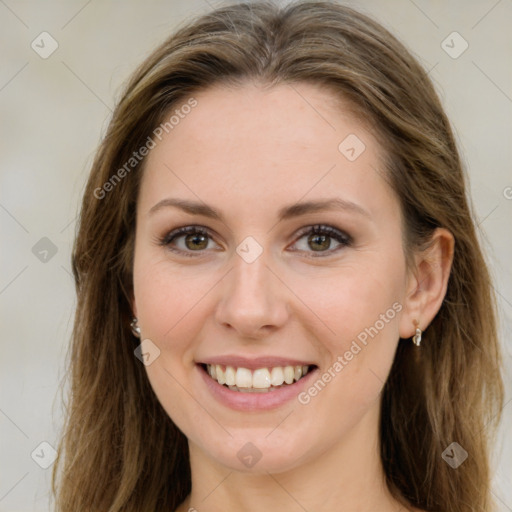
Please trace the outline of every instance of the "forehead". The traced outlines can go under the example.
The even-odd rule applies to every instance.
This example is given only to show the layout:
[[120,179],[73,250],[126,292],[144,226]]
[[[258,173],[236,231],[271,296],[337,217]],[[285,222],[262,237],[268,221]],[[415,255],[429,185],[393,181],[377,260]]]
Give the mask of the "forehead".
[[[338,144],[350,132],[357,133],[361,139],[368,139],[369,135],[351,113],[349,104],[340,104],[341,100],[326,90],[308,83],[292,84],[281,84],[270,88],[249,83],[235,88],[219,85],[193,94],[198,105],[181,119],[174,118],[178,123],[164,136],[165,142],[180,148],[180,153],[192,157],[207,154],[232,159],[239,158],[244,162],[249,155],[259,159],[270,159],[277,151],[282,156],[302,158],[306,153],[312,158],[319,154],[339,156]],[[160,148],[152,152],[153,157],[166,150],[159,144]],[[178,110],[187,102],[185,98],[173,108]],[[226,147],[233,152],[226,155]]]
[[[233,207],[251,207],[261,210],[272,203],[289,203],[305,196],[309,199],[338,195],[348,200],[369,202],[368,207],[382,208],[385,201],[394,201],[391,192],[379,173],[381,149],[373,137],[353,115],[348,105],[344,108],[343,103],[331,93],[312,84],[282,84],[269,88],[249,84],[235,88],[217,86],[193,94],[198,104],[185,115],[158,141],[147,157],[140,198],[143,208],[147,210],[156,202],[169,195],[204,200],[212,205],[217,197],[219,209],[228,200]],[[173,112],[189,100],[185,98],[173,107]]]

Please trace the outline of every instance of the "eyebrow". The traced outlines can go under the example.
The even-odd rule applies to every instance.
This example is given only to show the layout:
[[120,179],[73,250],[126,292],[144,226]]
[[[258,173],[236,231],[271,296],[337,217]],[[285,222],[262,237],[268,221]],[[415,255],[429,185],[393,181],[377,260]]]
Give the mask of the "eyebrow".
[[[356,203],[340,198],[331,198],[331,199],[312,201],[297,203],[281,208],[278,213],[278,220],[280,221],[307,214],[321,211],[334,210],[349,211],[361,215],[370,219],[372,218],[369,212]],[[165,207],[175,207],[187,213],[194,215],[200,215],[224,222],[223,215],[212,207],[204,203],[182,199],[172,198],[166,198],[157,203],[149,210],[148,216]]]

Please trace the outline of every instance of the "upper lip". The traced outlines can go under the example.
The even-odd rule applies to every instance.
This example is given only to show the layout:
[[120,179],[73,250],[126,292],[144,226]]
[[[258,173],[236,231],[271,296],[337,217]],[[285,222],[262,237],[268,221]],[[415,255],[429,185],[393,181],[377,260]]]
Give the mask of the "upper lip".
[[207,358],[197,362],[200,364],[216,365],[238,367],[246,368],[251,370],[255,370],[260,368],[292,366],[315,366],[311,361],[307,361],[282,357],[268,356],[262,356],[253,358],[249,358],[242,356],[228,355]]

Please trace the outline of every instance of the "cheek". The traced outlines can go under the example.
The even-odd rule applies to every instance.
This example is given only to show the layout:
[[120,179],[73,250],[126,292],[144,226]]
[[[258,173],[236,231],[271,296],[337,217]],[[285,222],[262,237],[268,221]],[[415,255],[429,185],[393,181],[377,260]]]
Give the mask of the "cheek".
[[353,340],[358,340],[361,346],[369,346],[369,340],[380,339],[385,343],[389,342],[396,343],[398,336],[398,320],[402,306],[400,302],[403,292],[403,270],[398,255],[394,258],[392,253],[386,260],[382,252],[380,257],[376,255],[358,255],[353,262],[322,273],[297,275],[294,279],[294,292],[308,305],[310,317],[317,316],[322,322],[322,342],[328,349],[333,358],[350,349]]
[[317,287],[308,297],[308,305],[322,318],[332,331],[318,339],[327,355],[322,372],[310,388],[306,388],[300,399],[309,418],[318,418],[322,417],[337,418],[333,431],[333,435],[348,431],[378,400],[392,364],[399,336],[398,326],[401,308],[400,299],[399,273],[391,269],[387,272],[363,270],[354,268],[340,274],[339,280],[325,279],[322,294]]
[[[324,335],[316,338],[326,355],[319,384],[307,390],[302,397],[302,403],[308,403],[307,411],[315,411],[314,416],[328,415],[344,418],[339,426],[341,430],[348,429],[355,419],[361,417],[379,396],[393,362],[399,336],[399,326],[404,268],[401,264],[400,254],[390,252],[386,259],[383,253],[360,255],[354,263],[339,269],[320,280],[315,280],[315,286],[311,288],[311,279],[303,277],[302,288],[296,291],[307,298],[307,304],[330,328],[323,330]],[[308,295],[304,295],[307,285],[310,291]]]
[[200,330],[202,324],[199,320],[205,303],[204,299],[208,292],[218,280],[211,272],[184,272],[177,266],[171,264],[165,256],[146,256],[143,252],[135,261],[134,270],[134,283],[138,315],[140,319],[144,337],[157,340],[162,349],[175,353],[185,348],[188,340],[194,339],[194,335]]
[[134,283],[137,302],[137,312],[140,322],[143,338],[152,340],[161,352],[152,364],[145,367],[149,382],[162,407],[179,428],[189,433],[195,422],[204,421],[205,410],[195,401],[190,399],[190,371],[193,367],[194,352],[201,339],[201,331],[204,320],[206,301],[202,300],[207,292],[215,283],[211,276],[205,273],[192,279],[191,273],[185,274],[172,266],[164,256],[154,256],[140,252],[134,261]]

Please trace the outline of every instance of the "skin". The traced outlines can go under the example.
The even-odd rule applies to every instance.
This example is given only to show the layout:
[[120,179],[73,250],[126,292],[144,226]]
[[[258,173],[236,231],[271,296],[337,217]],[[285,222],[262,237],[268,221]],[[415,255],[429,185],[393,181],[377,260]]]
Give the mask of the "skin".
[[[392,498],[385,485],[379,454],[378,429],[381,392],[392,364],[399,339],[414,336],[416,319],[425,330],[439,309],[445,294],[453,253],[453,237],[445,229],[437,229],[430,252],[415,255],[415,267],[407,271],[402,243],[401,216],[398,199],[378,171],[383,150],[362,124],[348,114],[348,109],[336,109],[330,92],[306,83],[265,88],[250,83],[235,89],[219,86],[195,94],[198,104],[148,155],[138,200],[135,250],[133,311],[141,328],[141,339],[151,339],[161,353],[146,369],[148,378],[164,409],[189,440],[193,490],[177,511],[283,510],[365,511],[395,512],[408,510]],[[287,356],[315,362],[323,372],[348,350],[358,334],[374,324],[396,302],[403,307],[306,406],[294,399],[273,411],[241,413],[218,403],[205,389],[194,362],[209,356],[229,354]],[[357,203],[369,213],[368,217],[352,211],[321,211],[277,222],[278,209],[299,201],[339,197]],[[169,197],[205,202],[221,212],[225,222],[167,207],[148,213],[154,204]],[[193,257],[176,254],[157,242],[176,227],[201,225],[212,233],[199,249],[184,235],[172,242],[175,246]],[[316,224],[329,225],[353,237],[353,243],[345,247],[332,238],[322,250],[298,230]],[[367,147],[355,161],[349,161],[337,148],[348,134],[355,134]],[[264,252],[250,265],[239,256],[235,248],[249,235],[258,241]],[[263,456],[251,469],[244,466],[236,455],[247,442],[253,443]]]

